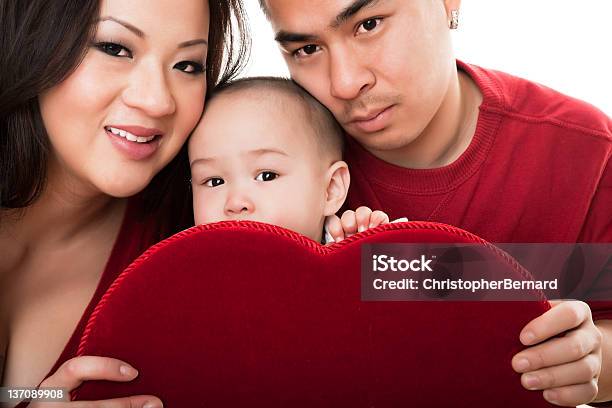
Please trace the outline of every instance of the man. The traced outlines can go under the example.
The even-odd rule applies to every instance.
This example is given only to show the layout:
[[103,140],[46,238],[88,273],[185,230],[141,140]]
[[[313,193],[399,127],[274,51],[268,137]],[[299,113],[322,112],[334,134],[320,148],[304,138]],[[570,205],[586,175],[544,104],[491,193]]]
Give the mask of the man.
[[[324,104],[350,135],[346,155],[354,180],[349,196],[349,207],[365,205],[386,210],[390,217],[406,216],[413,220],[431,220],[456,225],[493,242],[612,242],[612,223],[610,207],[612,200],[612,120],[592,107],[533,83],[501,73],[467,65],[454,59],[449,30],[458,27],[459,0],[259,0],[271,23],[293,79]],[[543,398],[560,406],[612,400],[612,310],[609,303],[555,302],[551,310],[526,325],[519,338],[528,348],[513,357],[512,366],[520,374],[524,388],[543,391]],[[611,289],[610,277],[602,277],[596,284]]]

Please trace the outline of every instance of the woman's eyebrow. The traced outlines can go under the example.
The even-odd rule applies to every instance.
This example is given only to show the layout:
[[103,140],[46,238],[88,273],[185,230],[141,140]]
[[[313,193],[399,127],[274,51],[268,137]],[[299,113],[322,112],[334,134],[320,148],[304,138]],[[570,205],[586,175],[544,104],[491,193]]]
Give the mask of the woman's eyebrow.
[[[119,24],[123,26],[141,38],[145,38],[146,36],[144,32],[131,24],[111,16],[106,16],[98,19],[98,22],[107,21],[112,21]],[[203,44],[208,46],[207,40],[202,38],[191,40],[179,43],[178,48],[184,48],[196,45]]]
[[184,48],[196,45],[203,44],[207,46],[208,46],[208,43],[206,39],[200,38],[198,39],[196,39],[183,42],[178,45],[178,48]]
[[98,19],[98,22],[108,21],[112,21],[121,25],[131,31],[139,37],[144,38],[145,36],[144,32],[131,24],[111,16],[106,16]]

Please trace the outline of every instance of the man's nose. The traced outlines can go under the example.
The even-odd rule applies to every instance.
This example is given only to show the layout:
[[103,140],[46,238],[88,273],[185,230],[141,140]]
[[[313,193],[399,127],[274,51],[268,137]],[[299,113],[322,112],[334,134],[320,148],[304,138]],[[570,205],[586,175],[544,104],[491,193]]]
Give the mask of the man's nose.
[[336,98],[346,100],[353,100],[375,85],[375,76],[369,68],[369,64],[360,57],[347,49],[340,49],[335,51],[330,57],[330,94]]
[[142,111],[151,117],[162,117],[173,114],[176,108],[176,104],[167,80],[164,70],[162,66],[152,61],[141,61],[140,66],[136,68],[130,78],[130,83],[123,93],[122,97],[125,104],[131,107]]

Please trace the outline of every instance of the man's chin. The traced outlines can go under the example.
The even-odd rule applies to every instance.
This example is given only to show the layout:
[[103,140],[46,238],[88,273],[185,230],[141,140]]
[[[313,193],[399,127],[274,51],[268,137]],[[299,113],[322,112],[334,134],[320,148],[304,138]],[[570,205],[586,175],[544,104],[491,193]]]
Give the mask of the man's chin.
[[378,152],[390,152],[403,149],[412,142],[415,138],[406,138],[392,131],[392,129],[385,129],[381,131],[365,134],[356,134],[354,135],[349,132],[347,133],[363,147],[367,150],[373,153]]

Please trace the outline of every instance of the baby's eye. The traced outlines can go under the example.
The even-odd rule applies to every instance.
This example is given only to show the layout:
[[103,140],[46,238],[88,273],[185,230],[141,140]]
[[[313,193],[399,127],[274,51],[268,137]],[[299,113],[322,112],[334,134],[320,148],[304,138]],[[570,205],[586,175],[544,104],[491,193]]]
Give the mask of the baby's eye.
[[260,173],[259,173],[256,178],[257,181],[271,181],[275,179],[279,176],[278,174],[270,171],[264,171]]
[[224,184],[224,180],[222,178],[214,177],[205,181],[204,184],[205,185],[209,187],[216,187],[220,185]]

